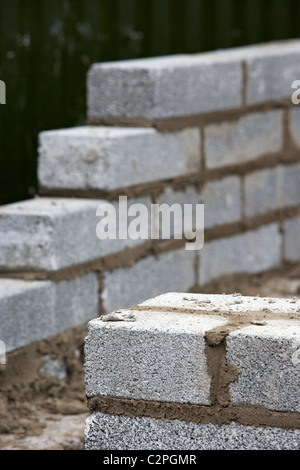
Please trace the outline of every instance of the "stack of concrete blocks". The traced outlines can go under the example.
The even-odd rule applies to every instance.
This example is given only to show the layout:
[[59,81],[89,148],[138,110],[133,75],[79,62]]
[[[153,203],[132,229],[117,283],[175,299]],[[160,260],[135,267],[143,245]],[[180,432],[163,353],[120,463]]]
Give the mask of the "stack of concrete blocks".
[[91,413],[85,422],[86,450],[300,450],[300,300],[251,297],[244,297],[240,294],[218,295],[168,293],[146,301],[135,307],[115,311],[89,322],[89,331],[85,345],[86,392]]
[[[292,82],[300,77],[300,41],[290,41],[207,53],[134,60],[92,65],[87,78],[87,122],[85,126],[46,131],[39,134],[39,155],[38,168],[39,196],[33,199],[0,207],[0,306],[1,324],[0,337],[10,351],[77,325],[82,325],[90,319],[118,308],[126,308],[168,291],[191,292],[224,275],[235,273],[259,273],[299,261],[300,197],[300,108],[291,102]],[[205,242],[202,250],[185,250],[185,239],[99,240],[96,235],[98,205],[108,201],[118,206],[119,196],[128,196],[128,205],[139,202],[146,205],[168,203],[192,204],[205,203]]]

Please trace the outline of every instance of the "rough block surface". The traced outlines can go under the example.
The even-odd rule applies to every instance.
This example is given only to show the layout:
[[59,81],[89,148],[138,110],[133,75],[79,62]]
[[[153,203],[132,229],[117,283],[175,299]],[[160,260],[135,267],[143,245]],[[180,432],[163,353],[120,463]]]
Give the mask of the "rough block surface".
[[[174,292],[170,292],[145,301],[132,309],[115,311],[89,322],[89,331],[85,345],[86,393],[96,407],[86,422],[85,432],[87,449],[266,449],[299,449],[299,433],[300,339],[300,299],[243,296],[237,293],[230,295],[216,295]],[[227,393],[223,410],[230,413],[222,424],[218,401],[214,392],[215,387]],[[160,404],[170,410],[171,402],[174,406],[172,420],[166,413],[165,420],[156,414]],[[233,373],[229,381],[228,370]],[[136,404],[129,400],[139,400]]]
[[[21,202],[5,205],[0,208],[0,267],[1,271],[18,270],[42,270],[53,271],[93,260],[144,242],[142,239],[133,240],[129,238],[124,240],[116,239],[107,239],[101,240],[97,237],[96,228],[101,219],[96,214],[97,209],[102,203],[106,205],[107,201],[99,200],[68,198],[37,198]],[[129,201],[128,205],[138,201],[149,207],[151,203],[151,198],[143,198]],[[118,216],[118,201],[114,205]]]
[[214,168],[243,163],[257,159],[262,155],[280,151],[283,145],[283,113],[279,110],[274,110],[267,112],[249,114],[240,118],[234,122],[226,122],[219,124],[213,124],[206,126],[204,133],[205,139],[204,145],[205,151],[206,164],[208,168]]
[[291,315],[298,319],[300,310],[300,300],[281,298],[243,296],[238,293],[230,295],[218,294],[203,294],[175,292],[170,292],[147,300],[139,304],[139,308],[164,309],[176,309],[182,311],[192,311],[196,313],[207,313],[230,316],[231,314],[244,316],[246,313],[250,316],[262,312],[267,312],[279,316],[287,317]]
[[215,278],[234,273],[258,273],[279,265],[281,261],[281,236],[279,228],[276,224],[270,224],[259,229],[247,232],[227,238],[218,239],[205,244],[199,255],[199,268],[200,284],[202,285]]
[[96,274],[91,273],[86,275],[56,284],[50,281],[27,281],[12,279],[0,279],[0,340],[5,342],[7,352],[23,347],[34,341],[42,340],[73,327],[82,325],[98,315],[98,283]]
[[245,179],[245,213],[246,217],[251,217],[268,211],[290,206],[296,206],[300,204],[300,164],[280,166],[275,168],[257,171],[246,176]]
[[299,394],[300,384],[300,321],[274,320],[267,321],[262,325],[252,325],[230,334],[226,339],[228,361],[239,369],[238,381],[230,384],[230,402],[235,405],[250,404],[256,406],[260,406],[274,410],[300,412],[300,398]]

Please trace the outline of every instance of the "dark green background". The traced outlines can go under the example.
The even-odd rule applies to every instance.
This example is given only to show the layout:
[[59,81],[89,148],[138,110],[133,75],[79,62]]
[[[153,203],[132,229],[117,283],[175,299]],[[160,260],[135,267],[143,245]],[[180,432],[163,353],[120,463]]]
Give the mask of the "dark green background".
[[7,89],[6,104],[0,107],[0,204],[26,199],[37,191],[36,170],[38,135],[39,131],[84,124],[86,112],[86,73],[91,63],[96,62],[179,53],[190,53],[274,40],[300,37],[300,0],[295,0],[0,0],[0,79],[5,81]]

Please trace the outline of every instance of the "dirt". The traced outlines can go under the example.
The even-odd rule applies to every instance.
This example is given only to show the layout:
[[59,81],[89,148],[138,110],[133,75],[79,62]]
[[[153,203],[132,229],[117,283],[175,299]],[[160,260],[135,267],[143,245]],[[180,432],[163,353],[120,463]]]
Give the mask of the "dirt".
[[[83,326],[58,335],[52,338],[36,343],[7,355],[6,365],[0,365],[0,450],[21,449],[79,450],[84,449],[84,430],[85,420],[89,413],[85,394],[84,379],[84,357],[83,350],[85,337],[87,333],[87,326]],[[300,297],[300,265],[288,267],[284,270],[270,272],[262,275],[238,275],[225,277],[202,288],[201,293],[240,293],[244,295],[256,295],[272,297]],[[51,357],[65,366],[65,376],[59,378],[40,371],[45,357]]]

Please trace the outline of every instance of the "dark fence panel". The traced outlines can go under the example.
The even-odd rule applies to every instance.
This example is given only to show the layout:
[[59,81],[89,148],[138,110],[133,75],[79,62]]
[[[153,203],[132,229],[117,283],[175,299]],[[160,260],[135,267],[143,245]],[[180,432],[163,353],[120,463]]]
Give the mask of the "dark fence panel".
[[300,37],[300,0],[295,0],[0,0],[0,79],[6,82],[6,104],[0,107],[0,204],[26,199],[36,192],[37,135],[42,130],[80,125],[85,122],[86,89],[85,85],[86,73],[90,65],[96,62],[179,53],[191,53],[280,39]]

